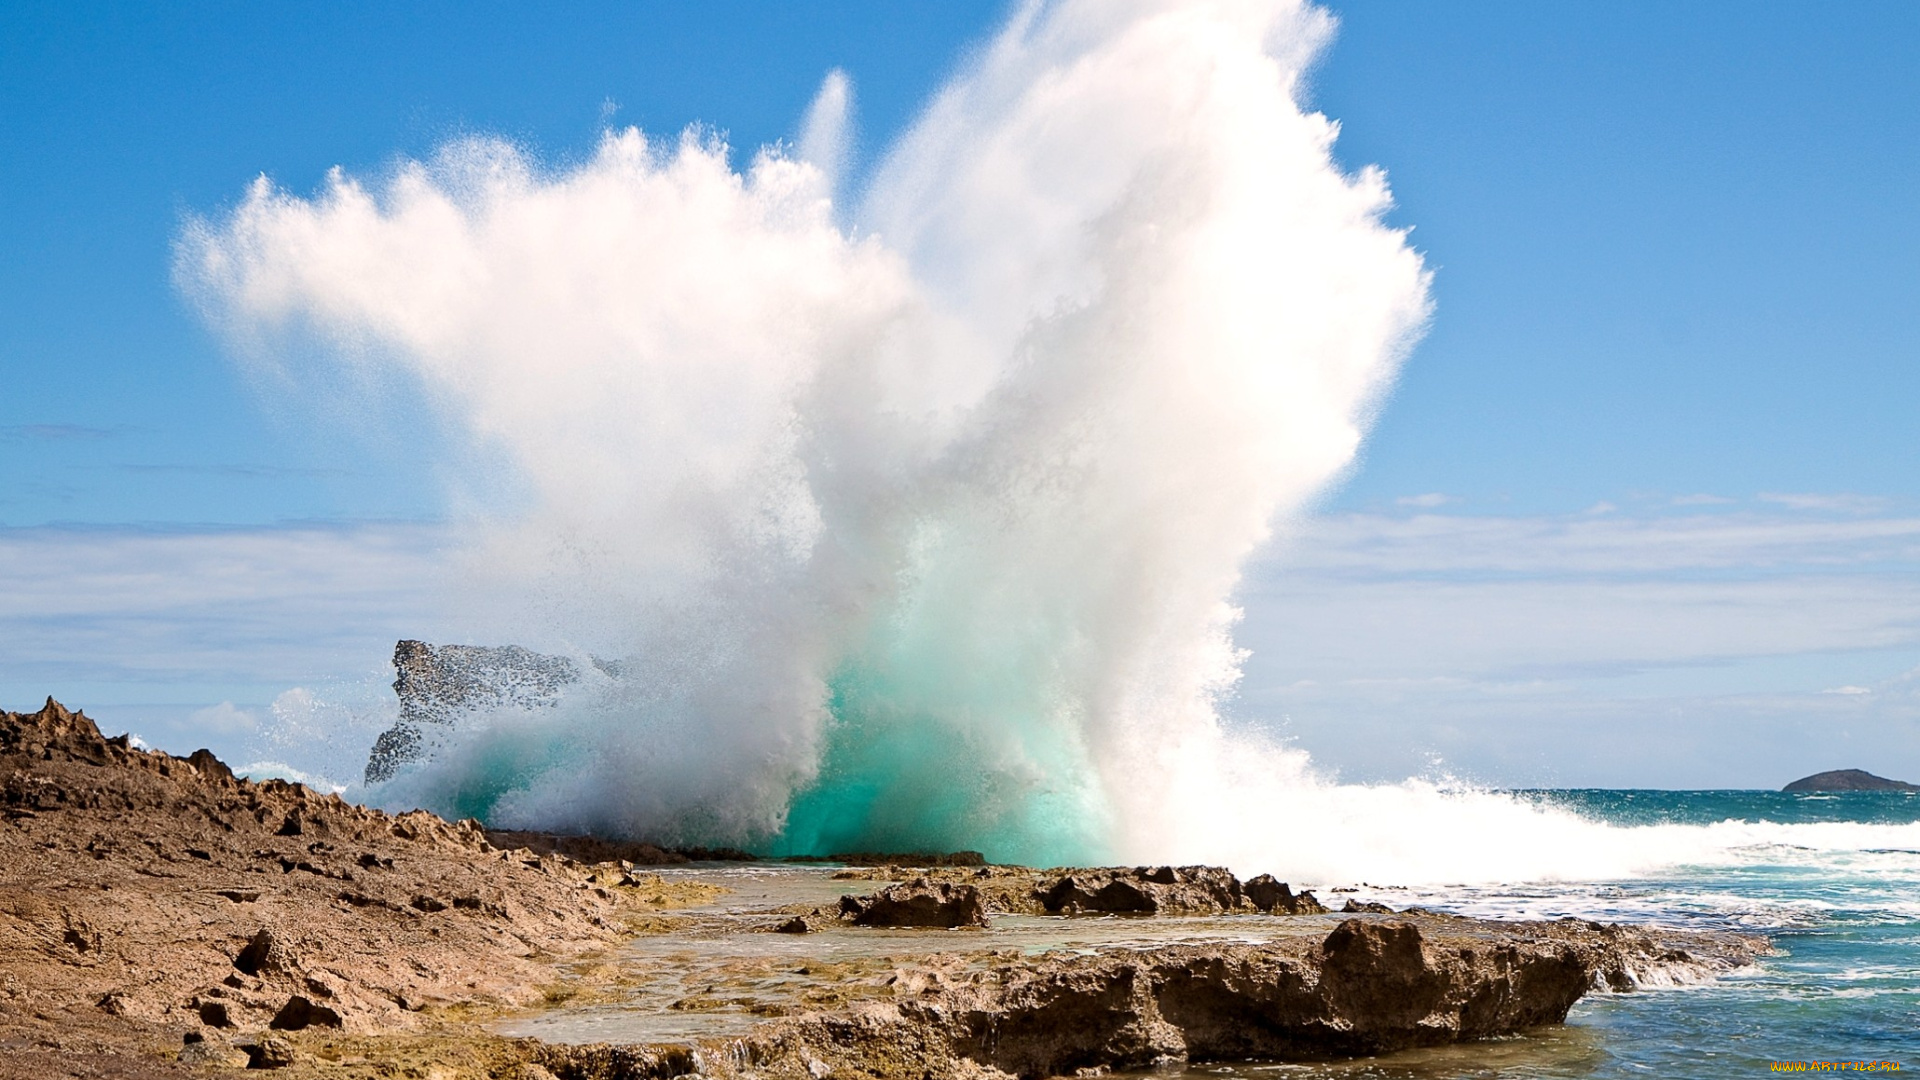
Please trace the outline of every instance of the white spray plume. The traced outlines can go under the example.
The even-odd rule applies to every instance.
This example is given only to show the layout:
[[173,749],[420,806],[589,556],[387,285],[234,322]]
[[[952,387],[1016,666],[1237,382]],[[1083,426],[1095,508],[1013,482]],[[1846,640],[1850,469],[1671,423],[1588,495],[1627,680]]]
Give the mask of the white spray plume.
[[804,118],[797,147],[799,159],[825,172],[829,190],[837,193],[843,186],[852,157],[853,147],[852,115],[853,91],[850,78],[843,70],[835,69],[827,74]]
[[674,141],[614,131],[586,163],[548,171],[502,142],[464,140],[372,187],[338,172],[309,200],[258,182],[231,216],[194,225],[180,244],[179,279],[254,356],[300,368],[318,351],[342,364],[413,377],[485,461],[508,461],[525,502],[476,520],[467,594],[490,599],[494,639],[620,660],[618,677],[591,676],[558,710],[485,716],[426,767],[373,794],[520,824],[792,851],[976,847],[1001,860],[1212,860],[1318,880],[1459,880],[1630,872],[1696,851],[1698,838],[1656,842],[1506,799],[1423,786],[1335,787],[1315,780],[1304,757],[1223,727],[1216,707],[1238,677],[1234,597],[1245,560],[1353,460],[1365,423],[1428,315],[1428,275],[1402,233],[1382,223],[1391,201],[1379,171],[1344,172],[1331,156],[1337,126],[1300,105],[1300,80],[1333,29],[1324,11],[1287,0],[1063,0],[1028,5],[941,93],[877,168],[862,200],[836,209],[851,85],[836,71],[814,101],[796,157],[768,149],[736,173],[724,147],[694,131]]

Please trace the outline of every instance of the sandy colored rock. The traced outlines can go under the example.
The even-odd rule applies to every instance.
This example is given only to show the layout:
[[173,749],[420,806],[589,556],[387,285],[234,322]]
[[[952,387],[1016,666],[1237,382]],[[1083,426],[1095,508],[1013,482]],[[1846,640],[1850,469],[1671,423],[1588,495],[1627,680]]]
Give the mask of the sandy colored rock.
[[1571,1005],[1596,985],[1633,986],[1633,972],[1689,962],[1723,969],[1750,961],[1759,943],[1734,935],[1694,935],[1695,954],[1676,952],[1671,940],[1637,930],[1579,922],[1499,923],[1435,916],[1348,919],[1327,932],[1256,945],[1214,942],[1008,960],[968,954],[929,957],[885,978],[889,995],[855,996],[839,1007],[771,1021],[738,1038],[643,1046],[538,1046],[530,1052],[551,1071],[570,1080],[622,1080],[697,1072],[712,1077],[912,1076],[944,1079],[1071,1076],[1086,1070],[1135,1070],[1184,1061],[1322,1060],[1503,1035],[1563,1020]]
[[137,1052],[148,1071],[181,1068],[182,1033],[326,1029],[365,1033],[407,1029],[431,1006],[534,1003],[554,977],[553,960],[607,947],[624,937],[630,920],[678,899],[704,899],[718,890],[672,886],[622,868],[587,867],[563,855],[497,849],[474,822],[450,823],[422,811],[389,816],[285,781],[240,781],[208,752],[181,759],[102,737],[92,721],[51,701],[35,714],[0,713],[0,1000],[0,1060],[45,1051],[83,1063],[86,1053]]
[[[1288,918],[1293,931],[1265,944],[1211,942],[1028,956],[1013,950],[892,957],[861,967],[807,961],[785,1002],[765,1002],[767,1019],[740,1036],[665,1045],[559,1046],[489,1034],[481,1023],[502,1009],[619,992],[586,971],[606,964],[607,948],[638,933],[758,933],[793,915],[769,910],[764,921],[662,914],[662,909],[715,896],[715,886],[645,874],[632,860],[585,864],[557,850],[500,849],[475,822],[450,823],[422,811],[390,816],[280,781],[245,782],[205,753],[182,759],[102,738],[92,722],[51,702],[37,713],[0,715],[0,1080],[185,1078],[244,1064],[292,1080],[373,1080],[377,1077],[599,1080],[689,1075],[814,1080],[828,1076],[1033,1077],[1188,1060],[1313,1059],[1478,1038],[1558,1020],[1593,985],[1630,989],[1645,971],[1693,965],[1712,971],[1745,961],[1762,946],[1750,937],[1658,934],[1580,922],[1502,924],[1436,915],[1360,916],[1338,924]],[[1309,898],[1268,877],[1243,883],[1216,867],[1148,867],[1045,871],[993,866],[943,866],[853,902],[824,929],[866,934],[848,924],[970,925],[990,910],[1248,917],[1306,908]],[[729,1009],[741,995],[718,976],[671,1003],[674,1010]],[[765,987],[765,965],[740,964],[736,980]]]

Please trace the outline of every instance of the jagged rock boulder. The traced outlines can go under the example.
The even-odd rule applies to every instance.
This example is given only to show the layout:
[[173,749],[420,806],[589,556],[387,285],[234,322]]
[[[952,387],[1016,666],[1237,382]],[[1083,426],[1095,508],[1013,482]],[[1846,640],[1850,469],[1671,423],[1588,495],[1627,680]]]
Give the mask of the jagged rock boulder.
[[368,785],[390,779],[400,767],[423,756],[426,748],[426,725],[450,725],[468,711],[501,707],[542,708],[554,706],[567,686],[579,680],[580,670],[571,658],[539,654],[518,646],[489,647],[454,645],[435,646],[419,640],[400,640],[396,645],[393,660],[396,677],[393,687],[400,704],[399,716],[393,727],[379,735],[369,755],[364,778]]
[[1240,882],[1225,868],[1201,866],[1176,867],[1172,866],[1075,870],[1062,875],[1042,892],[1041,902],[1048,913],[1111,913],[1154,914],[1232,911],[1243,907],[1244,894]]
[[1024,914],[1082,914],[1195,915],[1266,913],[1280,915],[1324,914],[1327,909],[1309,892],[1294,893],[1287,884],[1263,874],[1244,885],[1226,868],[1202,866],[1112,867],[1045,870],[1003,865],[950,865],[920,867],[908,872],[897,864],[845,869],[834,874],[836,880],[896,881],[909,874],[934,880],[968,884],[979,888],[989,911]]
[[848,921],[858,926],[942,928],[987,927],[988,921],[983,895],[979,889],[971,885],[931,881],[923,877],[907,883],[886,888],[867,896],[844,896],[840,903],[840,914]]
[[1325,914],[1327,910],[1311,892],[1293,893],[1288,883],[1279,881],[1269,874],[1260,874],[1242,885],[1242,892],[1253,906],[1263,912],[1291,915]]

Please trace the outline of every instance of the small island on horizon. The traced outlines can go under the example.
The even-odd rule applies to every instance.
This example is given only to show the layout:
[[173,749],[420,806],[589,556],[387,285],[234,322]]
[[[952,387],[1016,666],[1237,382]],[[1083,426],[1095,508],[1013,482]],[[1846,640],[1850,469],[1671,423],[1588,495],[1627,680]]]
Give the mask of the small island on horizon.
[[1788,793],[1858,791],[1920,791],[1920,786],[1898,780],[1881,777],[1860,769],[1844,769],[1820,772],[1788,783],[1781,790]]

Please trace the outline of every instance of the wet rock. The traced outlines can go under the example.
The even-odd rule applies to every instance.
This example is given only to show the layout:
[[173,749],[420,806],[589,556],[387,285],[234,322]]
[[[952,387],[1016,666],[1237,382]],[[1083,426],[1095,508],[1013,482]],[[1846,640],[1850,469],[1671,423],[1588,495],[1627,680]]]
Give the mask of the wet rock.
[[930,852],[896,853],[872,852],[857,852],[841,853],[825,856],[801,856],[791,857],[785,861],[801,863],[841,863],[855,867],[974,868],[989,865],[983,853],[969,849],[946,853]]
[[1355,899],[1349,898],[1339,911],[1344,914],[1362,913],[1381,914],[1395,914],[1394,909],[1384,904],[1377,902],[1361,902]]
[[[1427,960],[1420,929],[1411,923],[1350,920],[1341,923],[1322,943],[1320,991],[1330,1007],[1348,1017],[1354,1030],[1392,1032],[1413,1027],[1436,1010],[1457,981]],[[1565,999],[1560,1015],[1584,992],[1585,987],[1573,985],[1546,1005],[1557,1006],[1562,995]],[[1576,977],[1584,975],[1584,967],[1575,961],[1567,965]]]
[[1202,866],[1174,867],[1170,866],[1076,870],[1062,875],[1040,890],[1041,903],[1048,913],[1074,913],[1083,912],[1140,914],[1230,912],[1243,907],[1243,893],[1239,881],[1225,868]]
[[[1498,1036],[1559,1020],[1609,966],[1630,966],[1657,954],[1657,942],[1641,933],[1569,924],[1501,924],[1462,920],[1365,920],[1346,920],[1323,938],[1294,936],[1263,945],[1208,943],[1030,958],[992,970],[900,971],[894,975],[905,997],[855,1002],[843,1010],[774,1021],[734,1044],[735,1057],[775,1075],[899,1075],[1051,1077],[1161,1068],[1184,1061],[1323,1060]],[[584,1066],[611,1066],[591,1047],[567,1052],[565,1075],[617,1075]],[[1729,963],[1741,962],[1747,945],[1729,940]]]
[[1262,874],[1245,883],[1242,888],[1245,896],[1259,910],[1276,914],[1296,915],[1325,914],[1327,910],[1310,891],[1294,894],[1287,883],[1278,881],[1270,874]]
[[890,887],[868,896],[847,896],[842,898],[839,908],[844,918],[859,926],[884,927],[924,927],[937,928],[986,927],[988,923],[984,900],[979,889],[970,885],[931,881],[923,877],[907,883]]
[[[1324,914],[1327,909],[1310,893],[1293,894],[1288,886],[1265,874],[1244,885],[1226,868],[1202,866],[1113,867],[1042,870],[1014,866],[984,865],[976,867],[946,866],[929,867],[916,873],[932,880],[970,884],[982,890],[989,912],[1032,914],[1113,913],[1144,915],[1193,915],[1265,912],[1283,914]],[[835,880],[899,880],[905,873],[899,864],[844,869],[833,874]]]
[[400,640],[396,645],[393,660],[396,677],[393,685],[401,710],[395,725],[377,738],[365,768],[364,782],[371,784],[390,779],[401,767],[424,756],[428,747],[427,726],[447,726],[471,710],[509,706],[526,709],[553,707],[566,687],[580,679],[579,669],[571,658],[539,654],[517,646],[490,647],[451,645],[436,646],[418,640]]

